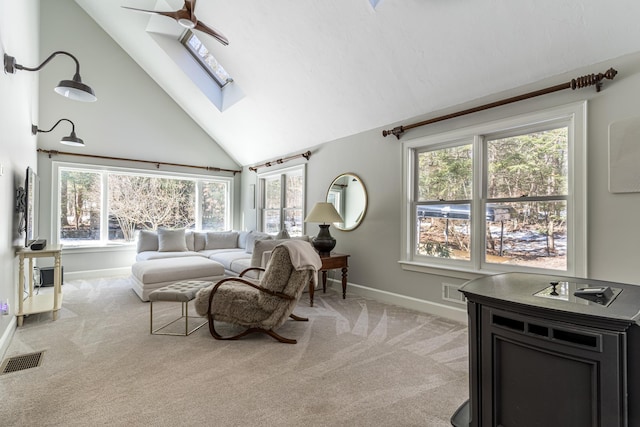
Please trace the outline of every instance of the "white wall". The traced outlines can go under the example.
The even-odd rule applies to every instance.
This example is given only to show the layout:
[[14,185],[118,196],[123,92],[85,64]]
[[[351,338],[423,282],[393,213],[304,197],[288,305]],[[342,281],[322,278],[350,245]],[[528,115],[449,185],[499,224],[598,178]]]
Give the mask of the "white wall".
[[[71,79],[74,69],[73,59],[63,56],[57,57],[40,74],[40,111],[39,128],[46,130],[61,118],[68,118],[75,123],[77,136],[84,140],[86,148],[70,147],[59,143],[60,138],[69,134],[71,125],[65,122],[52,132],[38,134],[38,148],[93,155],[201,166],[211,166],[234,170],[241,169],[81,8],[72,0],[58,0],[54,2],[42,1],[42,16],[48,17],[41,22],[40,56],[44,57],[57,49],[69,51],[80,61],[82,81],[93,88],[99,100],[93,103],[72,102],[59,96],[52,90],[61,79]],[[68,249],[63,249],[63,262],[65,278],[73,278],[76,273],[106,274],[111,268],[115,272],[127,272],[135,256],[133,249],[91,250]],[[52,161],[64,161],[112,165],[157,170],[156,165],[121,161],[58,155],[51,157],[44,153],[39,153],[38,161],[41,186],[40,235],[50,236],[53,225],[51,198]],[[162,166],[158,170],[216,175],[215,173],[197,169]],[[236,208],[234,222],[239,221],[240,213]],[[67,31],[72,26],[75,31]]]
[[[6,74],[2,71],[0,75],[0,120],[0,266],[0,301],[8,299],[13,313],[17,303],[17,266],[15,250],[23,245],[24,237],[18,234],[18,216],[15,211],[16,188],[24,185],[26,166],[36,167],[35,140],[30,133],[30,122],[38,110],[38,73],[22,72],[14,74]],[[16,58],[18,63],[30,66],[38,61],[38,42],[39,0],[0,0],[0,57],[6,53]],[[0,316],[0,360],[6,350],[15,325],[15,316]]]
[[[472,102],[457,108],[382,126],[377,129],[325,144],[313,150],[307,169],[307,210],[317,201],[323,200],[333,179],[343,172],[352,172],[360,176],[368,191],[369,206],[362,226],[351,232],[340,231],[332,227],[331,233],[337,240],[336,252],[350,253],[349,283],[353,284],[351,290],[400,304],[444,314],[459,319],[467,317],[462,310],[450,312],[442,307],[462,307],[442,300],[442,283],[462,284],[466,279],[406,271],[398,263],[401,251],[402,161],[402,141],[526,112],[588,99],[588,252],[589,256],[588,275],[592,278],[639,284],[640,230],[636,222],[640,209],[640,193],[612,194],[608,192],[608,127],[612,122],[629,117],[640,117],[640,55],[634,55],[583,69],[526,87]],[[543,88],[570,81],[574,77],[606,71],[610,66],[620,71],[613,81],[605,81],[602,92],[597,93],[594,87],[576,90],[567,90],[475,114],[407,131],[399,142],[394,136],[382,137],[381,131],[402,124],[408,124]],[[307,232],[313,235],[317,233],[316,225],[307,225]],[[253,183],[248,176],[245,185]]]
[[[53,89],[61,79],[71,79],[75,71],[73,59],[63,55],[57,56],[38,72],[19,71],[11,76],[0,72],[0,127],[2,131],[0,159],[1,170],[0,183],[0,300],[9,299],[12,315],[17,305],[17,260],[15,250],[23,246],[24,236],[17,233],[18,217],[15,211],[15,194],[17,187],[24,185],[26,166],[36,167],[41,180],[40,219],[39,227],[40,237],[51,239],[51,161],[58,160],[136,167],[155,170],[155,166],[122,161],[97,160],[62,155],[50,157],[45,154],[37,154],[36,149],[54,150],[95,155],[215,167],[236,170],[241,168],[115,44],[73,0],[40,1],[36,0],[0,0],[0,54],[6,52],[17,58],[17,63],[34,68],[53,52],[60,50],[70,51],[80,62],[83,82],[92,86],[99,100],[91,104],[70,101],[54,93]],[[63,251],[62,261],[66,278],[81,270],[85,275],[98,274],[106,269],[128,269],[133,258],[132,251]],[[60,138],[69,134],[71,125],[64,122],[52,132],[31,136],[31,123],[46,131],[61,118],[67,118],[75,122],[77,135],[85,141],[86,147],[82,149],[59,144]],[[0,357],[4,354],[16,323],[14,315],[0,316]],[[162,166],[161,170],[194,173],[196,169]],[[242,215],[239,209],[234,209],[234,224],[239,223]],[[234,206],[239,205],[240,191],[235,191]],[[235,181],[239,184],[241,177],[237,175]]]
[[[401,304],[461,318],[465,318],[464,309],[441,299],[441,282],[462,283],[464,279],[406,271],[398,264],[401,248],[402,141],[530,111],[589,99],[588,125],[589,277],[639,284],[638,264],[640,229],[635,223],[640,208],[640,193],[612,194],[608,192],[608,126],[616,120],[640,116],[640,60],[639,54],[583,69],[523,88],[472,101],[458,108],[414,118],[398,123],[381,123],[380,128],[315,147],[307,164],[307,210],[324,197],[334,177],[350,171],[361,177],[370,197],[367,214],[361,226],[350,232],[331,229],[338,242],[335,250],[350,254],[349,292],[358,292]],[[32,120],[46,129],[63,116],[75,121],[77,134],[88,144],[82,153],[237,168],[231,159],[196,126],[168,96],[71,0],[42,1],[41,50],[37,50],[38,4],[36,0],[17,2],[0,0],[0,40],[2,47],[26,64],[33,64],[55,49],[69,50],[79,58],[83,80],[93,86],[99,99],[97,103],[88,105],[65,100],[52,93],[51,88],[61,79],[70,77],[70,61],[57,59],[39,73],[22,73],[10,76],[0,75],[0,86],[3,102],[0,106],[0,124],[3,130],[1,162],[4,167],[4,175],[0,177],[0,197],[6,202],[1,205],[0,252],[1,272],[0,293],[15,299],[15,258],[13,250],[15,215],[12,209],[15,187],[24,181],[24,168],[35,163],[35,139],[28,132]],[[392,137],[382,138],[382,130],[554,85],[585,74],[603,72],[611,66],[619,70],[618,76],[598,93],[594,89],[568,90],[472,115],[411,130],[399,141]],[[65,272],[126,266],[131,254],[75,253],[63,253]],[[256,183],[256,174],[245,169],[235,180],[242,185],[234,200],[244,208],[236,210],[234,228],[256,228],[256,211],[250,208],[249,186]],[[38,156],[38,168],[42,181],[41,218],[50,216],[50,159],[42,154]],[[67,129],[37,136],[38,148],[76,151],[57,142]],[[9,331],[6,320],[0,318],[0,332]],[[317,225],[307,225],[306,233],[316,235]],[[50,223],[40,223],[40,231],[50,232]],[[36,91],[38,75],[41,82],[40,93]],[[287,167],[305,160],[298,160],[282,165]]]

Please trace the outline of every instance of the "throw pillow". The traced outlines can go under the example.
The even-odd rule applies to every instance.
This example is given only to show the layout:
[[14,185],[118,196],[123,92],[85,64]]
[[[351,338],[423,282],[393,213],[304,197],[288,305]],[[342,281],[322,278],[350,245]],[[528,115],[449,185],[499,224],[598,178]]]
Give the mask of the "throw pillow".
[[192,230],[186,230],[185,233],[185,238],[188,252],[189,251],[194,251],[195,243],[195,232]]
[[226,249],[238,248],[238,232],[207,232],[205,239],[205,250]]
[[253,232],[247,236],[247,239],[245,251],[247,253],[252,253],[254,248],[255,242],[257,240],[267,240],[272,239],[270,235],[266,233],[257,232]]
[[247,239],[248,235],[252,233],[252,231],[240,231],[238,237],[238,247],[242,249],[246,249]]
[[206,232],[195,232],[194,235],[194,251],[201,251],[205,249],[206,241]]
[[138,253],[146,251],[158,251],[159,245],[157,232],[150,230],[141,230],[138,235],[137,246],[137,251]]
[[279,231],[275,238],[278,239],[289,239],[290,237],[290,236],[286,229],[283,229]]
[[158,229],[158,234],[159,252],[182,252],[188,250],[186,245],[185,230],[183,229]]
[[285,239],[278,239],[276,240],[270,239],[266,240],[255,240],[254,245],[250,266],[253,267],[261,267],[263,254],[264,252],[271,251],[279,244],[285,241]]

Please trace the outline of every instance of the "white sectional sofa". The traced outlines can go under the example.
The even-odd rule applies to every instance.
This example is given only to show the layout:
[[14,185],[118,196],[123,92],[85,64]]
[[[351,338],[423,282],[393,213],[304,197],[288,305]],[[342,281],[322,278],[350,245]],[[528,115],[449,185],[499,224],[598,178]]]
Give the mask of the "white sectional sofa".
[[[236,276],[248,267],[265,267],[272,249],[282,241],[264,233],[252,231],[231,231],[221,232],[159,229],[158,231],[140,231],[137,243],[136,263],[132,267],[133,289],[143,301],[147,301],[150,292],[166,285],[185,280],[201,280],[214,281],[226,276]],[[249,272],[247,277],[259,278],[256,272]],[[308,241],[308,236],[300,237]]]

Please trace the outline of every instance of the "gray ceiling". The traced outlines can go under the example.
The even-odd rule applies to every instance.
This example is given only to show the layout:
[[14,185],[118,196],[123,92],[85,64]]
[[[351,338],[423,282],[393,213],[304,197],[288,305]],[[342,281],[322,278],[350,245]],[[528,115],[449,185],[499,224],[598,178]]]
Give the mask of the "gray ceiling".
[[636,0],[442,0],[380,0],[374,9],[370,0],[198,0],[196,18],[223,33],[231,42],[226,47],[206,35],[198,34],[233,77],[244,97],[221,112],[181,69],[157,40],[160,33],[173,40],[183,29],[171,19],[122,9],[122,5],[145,9],[170,11],[182,8],[183,0],[75,0],[170,96],[242,166],[290,155],[325,142],[389,125],[534,82],[575,69],[638,51],[640,36],[640,1]]

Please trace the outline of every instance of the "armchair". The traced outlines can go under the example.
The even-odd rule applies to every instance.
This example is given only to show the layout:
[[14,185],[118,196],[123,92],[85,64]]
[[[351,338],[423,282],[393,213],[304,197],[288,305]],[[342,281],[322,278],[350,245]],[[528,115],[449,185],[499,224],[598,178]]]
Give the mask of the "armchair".
[[[316,276],[322,264],[319,256],[309,242],[293,240],[284,242],[275,248],[260,280],[260,281],[243,278],[244,273],[257,267],[243,271],[240,277],[226,278],[209,287],[202,289],[197,293],[194,305],[197,313],[208,318],[210,334],[216,339],[238,339],[250,333],[258,332],[266,334],[283,343],[295,344],[297,340],[283,337],[274,331],[290,318],[299,321],[307,321],[308,319],[297,316],[292,313],[304,289]],[[223,337],[215,329],[215,320],[247,327],[247,329],[235,335]]]

